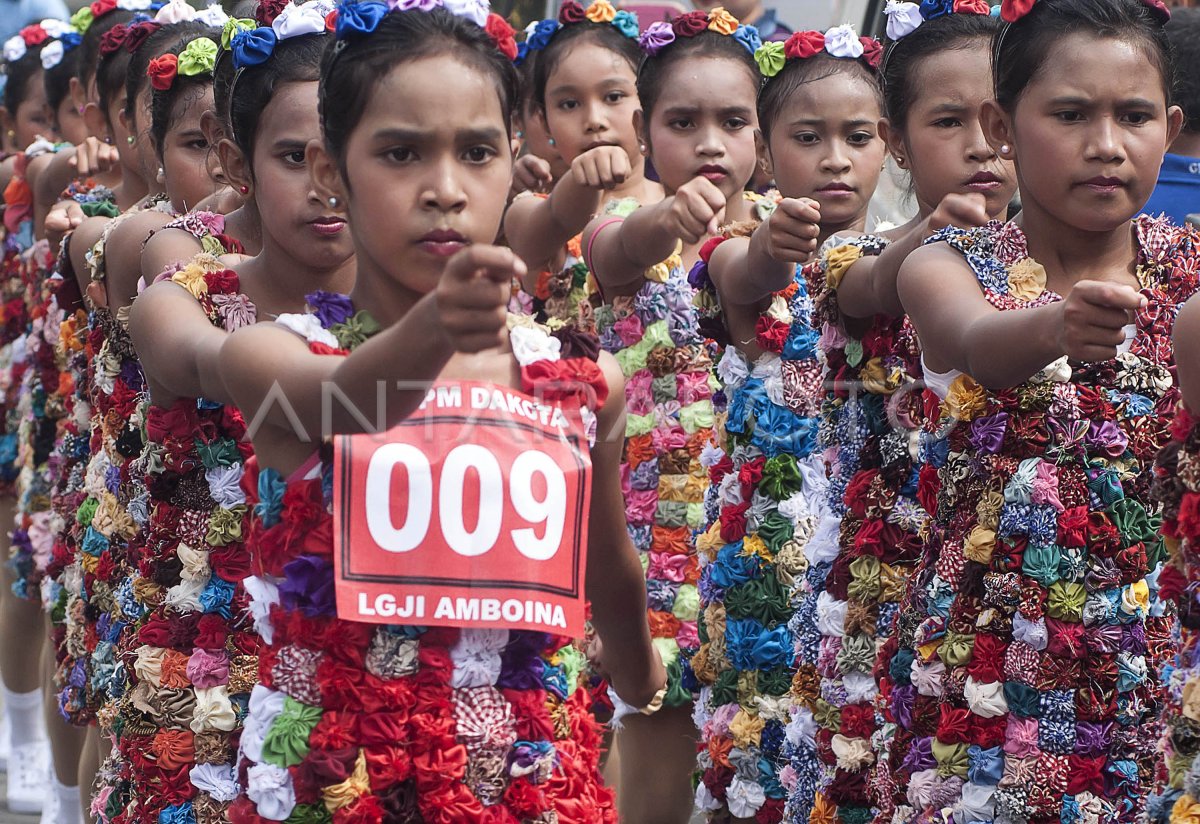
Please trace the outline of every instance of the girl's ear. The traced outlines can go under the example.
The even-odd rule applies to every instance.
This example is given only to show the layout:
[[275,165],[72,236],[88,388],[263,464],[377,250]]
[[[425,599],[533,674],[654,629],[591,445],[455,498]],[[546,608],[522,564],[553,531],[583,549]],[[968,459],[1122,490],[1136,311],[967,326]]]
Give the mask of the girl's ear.
[[109,125],[100,106],[96,103],[90,102],[85,104],[82,116],[89,135],[103,140],[112,138]]
[[1166,145],[1168,150],[1178,136],[1184,124],[1184,115],[1180,106],[1170,106],[1167,112],[1168,128],[1168,132]]
[[314,139],[307,144],[305,156],[314,190],[322,201],[328,202],[329,198],[335,198],[343,204],[347,204],[346,187],[336,161],[328,152],[320,139]]
[[213,110],[207,110],[201,116],[200,127],[210,148],[206,158],[206,169],[211,179],[221,185],[238,185],[244,181],[232,181],[228,173],[229,163],[235,162],[233,158],[222,154],[222,142],[229,142],[232,150],[240,156],[239,152],[232,142],[225,139],[223,128]]
[[880,119],[878,126],[879,133],[885,144],[887,151],[892,157],[900,168],[907,169],[908,165],[907,150],[900,130],[894,128],[887,117]]
[[980,117],[981,127],[985,138],[991,147],[1002,160],[1011,160],[1015,159],[1017,149],[1014,130],[1011,117],[994,98],[985,101],[981,104]]
[[763,136],[761,130],[756,129],[754,134],[758,165],[763,174],[769,178],[773,178],[773,167],[767,142]]
[[249,160],[230,138],[220,136],[214,150],[209,157],[209,171],[214,180],[225,185],[232,186],[244,199],[253,195],[253,177]]
[[69,81],[69,95],[76,110],[82,115],[87,102],[86,95],[86,89],[80,81],[78,77],[72,76]]

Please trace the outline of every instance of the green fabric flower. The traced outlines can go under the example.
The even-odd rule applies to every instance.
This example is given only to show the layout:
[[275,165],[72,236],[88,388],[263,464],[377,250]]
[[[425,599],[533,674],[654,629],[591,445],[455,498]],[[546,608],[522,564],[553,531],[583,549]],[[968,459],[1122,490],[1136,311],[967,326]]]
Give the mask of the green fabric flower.
[[76,517],[76,522],[85,528],[89,526],[98,508],[99,503],[95,498],[89,497],[81,504],[77,510]]
[[1157,538],[1156,530],[1151,524],[1150,518],[1143,506],[1137,501],[1131,498],[1122,498],[1112,504],[1108,511],[1110,518],[1123,537],[1125,546],[1130,546],[1139,542],[1147,542]]
[[1041,712],[1040,701],[1040,694],[1037,689],[1021,682],[1007,681],[1004,685],[1004,691],[1005,699],[1011,712],[1021,717],[1039,717]]
[[229,509],[218,507],[212,512],[205,541],[212,546],[224,546],[242,540],[242,525],[248,507],[243,504],[239,504]]
[[844,636],[842,647],[837,656],[837,663],[841,673],[849,673],[853,672],[870,673],[874,662],[876,652],[874,639],[864,633]]
[[877,601],[881,592],[880,574],[881,566],[879,559],[875,556],[863,555],[851,562],[849,568],[851,579],[848,585],[848,594],[850,599],[864,604],[870,604]]
[[244,18],[231,18],[225,22],[222,32],[221,39],[222,48],[229,50],[231,45],[232,38],[239,32],[254,30],[258,25],[255,19]]
[[692,584],[683,584],[676,595],[672,610],[672,614],[681,621],[697,621],[699,614],[700,602],[697,587]]
[[177,72],[180,76],[196,76],[212,73],[215,66],[215,62],[219,49],[217,43],[206,37],[200,37],[190,41],[178,57]]
[[965,666],[972,659],[975,634],[964,634],[948,630],[938,650],[939,658],[947,667],[958,666]]
[[682,502],[662,500],[660,499],[657,504],[655,523],[661,526],[671,528],[685,527],[688,522],[688,505]]
[[768,42],[762,44],[754,53],[754,59],[764,77],[769,78],[773,77],[781,71],[786,63],[786,57],[783,42]]
[[829,703],[823,698],[817,698],[813,713],[814,719],[817,724],[823,728],[835,732],[840,731],[841,725],[840,710]]
[[1047,587],[1059,579],[1059,566],[1062,559],[1059,549],[1055,544],[1046,545],[1029,545],[1025,550],[1022,563],[1022,572]]
[[761,521],[757,534],[774,554],[778,554],[785,544],[792,539],[794,532],[794,526],[790,520],[778,512],[774,511]]
[[289,697],[285,697],[283,709],[273,722],[264,739],[262,747],[263,760],[278,767],[285,768],[301,763],[309,752],[309,735],[321,720],[323,713],[322,708],[304,704]]
[[119,210],[117,206],[114,202],[107,200],[91,201],[80,204],[81,210],[86,217],[98,217],[114,218],[119,214]]
[[[332,824],[332,815],[324,803],[317,804],[299,804],[294,807],[292,812],[283,824]],[[113,797],[119,795],[114,793]]]
[[78,31],[80,35],[84,35],[90,27],[94,21],[94,15],[89,6],[85,5],[70,16],[69,22]]
[[681,408],[679,414],[680,424],[688,434],[693,434],[702,429],[709,429],[713,427],[715,422],[714,411],[711,400],[705,399],[688,405]]
[[759,489],[776,501],[782,501],[803,489],[803,479],[794,456],[787,454],[781,454],[766,461],[763,468],[763,473]]
[[197,437],[194,442],[200,461],[206,469],[231,466],[240,462],[242,457],[235,441],[226,437],[207,444]]
[[792,672],[786,667],[777,667],[770,670],[760,672],[758,682],[761,693],[774,696],[780,696],[790,692],[793,676]]
[[333,334],[342,348],[352,350],[382,330],[380,323],[364,310],[358,312],[353,316],[342,323],[331,326],[329,331]]
[[1051,585],[1048,590],[1047,613],[1051,618],[1077,623],[1082,620],[1082,610],[1087,597],[1086,589],[1082,584],[1059,581]]
[[932,743],[932,753],[938,764],[938,775],[944,778],[955,776],[966,779],[968,770],[968,744],[946,744],[935,738]]

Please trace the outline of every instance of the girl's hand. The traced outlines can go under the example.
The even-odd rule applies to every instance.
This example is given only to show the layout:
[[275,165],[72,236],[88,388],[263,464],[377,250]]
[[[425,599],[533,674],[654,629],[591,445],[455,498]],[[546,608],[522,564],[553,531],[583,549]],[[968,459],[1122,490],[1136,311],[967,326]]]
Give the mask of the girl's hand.
[[455,352],[474,353],[502,345],[506,331],[507,307],[513,278],[523,278],[528,267],[508,248],[476,244],[459,251],[448,262],[434,294],[441,326]]
[[119,155],[115,147],[101,141],[94,137],[88,136],[85,141],[77,146],[74,154],[68,161],[70,165],[74,167],[78,176],[85,177],[105,172],[113,168],[120,162]]
[[612,190],[626,181],[632,173],[632,166],[626,152],[620,146],[597,146],[577,156],[571,164],[571,173],[578,184],[593,189]]
[[[611,684],[613,689],[621,699],[636,709],[645,708],[667,683],[667,673],[657,649],[651,646],[652,660],[644,678],[630,678],[622,669],[621,664],[629,661],[607,660],[603,640],[597,635],[593,635],[589,640],[586,652],[589,662],[596,673]],[[621,659],[614,654],[609,654],[613,659]]]
[[666,227],[671,234],[689,244],[694,244],[709,236],[715,235],[724,219],[727,198],[714,183],[703,177],[696,177],[684,184],[664,204],[669,202]]
[[984,226],[990,219],[987,211],[985,195],[978,193],[950,193],[945,196],[927,219],[927,237],[941,229],[950,226],[966,229],[970,229]]
[[818,247],[817,239],[819,235],[820,205],[815,201],[805,198],[800,199],[786,198],[781,200],[767,221],[767,230],[765,234],[766,246],[765,251],[769,257],[781,263],[806,263]]
[[1058,333],[1060,350],[1073,360],[1084,362],[1101,362],[1116,357],[1119,346],[1125,342],[1124,327],[1133,321],[1132,313],[1146,305],[1146,298],[1129,285],[1107,282],[1084,280],[1077,282],[1061,304],[1061,322]]
[[539,193],[546,193],[551,189],[553,182],[553,177],[550,163],[544,159],[531,154],[527,154],[517,159],[514,165],[512,191],[514,195],[524,191]]
[[65,200],[56,204],[47,215],[44,226],[47,234],[53,234],[62,235],[78,227],[84,220],[85,216],[80,205],[73,200]]

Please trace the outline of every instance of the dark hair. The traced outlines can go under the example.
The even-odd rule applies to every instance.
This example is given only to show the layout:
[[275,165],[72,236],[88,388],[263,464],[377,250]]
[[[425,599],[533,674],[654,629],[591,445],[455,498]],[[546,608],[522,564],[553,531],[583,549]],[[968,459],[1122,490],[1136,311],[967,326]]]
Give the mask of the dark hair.
[[904,130],[909,109],[919,92],[914,86],[913,78],[917,67],[924,58],[953,50],[965,50],[978,40],[990,41],[999,25],[998,19],[986,14],[952,13],[925,22],[904,38],[887,41],[880,71],[880,78],[886,115],[895,128]]
[[258,129],[260,118],[279,86],[292,82],[317,82],[320,77],[320,63],[329,38],[318,35],[306,35],[278,41],[270,57],[260,65],[244,69],[231,81],[229,104],[229,136],[249,159],[253,159],[253,147]]
[[100,46],[103,35],[119,24],[128,24],[135,16],[134,12],[121,9],[115,9],[93,21],[88,27],[77,50],[80,54],[76,77],[85,89],[92,78],[96,76],[100,59]]
[[[157,154],[162,157],[167,132],[175,120],[176,108],[178,103],[193,94],[212,87],[213,75],[208,72],[192,76],[177,74],[168,89],[153,89],[151,100],[151,117],[150,132]],[[206,37],[219,44],[221,34],[219,30],[202,25],[199,33],[191,35],[162,52],[159,56],[170,54],[179,55],[194,39]]]
[[644,115],[648,119],[661,95],[665,79],[674,65],[682,61],[704,58],[720,58],[743,64],[751,74],[756,84],[760,83],[761,75],[757,65],[749,51],[736,38],[711,31],[704,31],[693,37],[680,37],[655,55],[644,57],[638,70],[637,79],[637,90]]
[[38,75],[43,69],[40,58],[41,46],[28,49],[25,55],[15,61],[6,62],[5,67],[7,82],[4,88],[4,104],[10,115],[15,117],[17,109],[28,97],[33,88],[32,83],[39,81]]
[[511,129],[512,114],[518,100],[517,75],[511,61],[500,52],[488,34],[474,23],[439,7],[427,12],[413,11],[392,12],[384,15],[373,33],[350,40],[340,40],[327,50],[322,61],[319,106],[323,135],[328,150],[341,164],[350,134],[358,124],[379,81],[394,67],[402,63],[444,53],[450,54],[492,76],[497,85],[506,128]]
[[1005,25],[998,29],[992,43],[992,65],[995,96],[1000,105],[1011,112],[1021,95],[1041,70],[1053,48],[1067,35],[1079,33],[1094,38],[1112,38],[1138,42],[1161,77],[1164,94],[1170,103],[1172,67],[1171,47],[1161,22],[1141,0],[1038,0],[1029,12],[1014,23]]
[[804,85],[822,80],[837,74],[849,74],[857,76],[874,90],[882,110],[883,101],[876,72],[862,59],[839,58],[822,51],[813,56],[801,59],[789,59],[777,74],[767,79],[760,94],[758,104],[759,125],[765,139],[769,137],[774,121],[790,98]]
[[55,128],[58,128],[57,116],[58,108],[69,92],[71,78],[76,75],[80,63],[82,47],[76,46],[65,53],[59,64],[45,71],[43,81],[52,122]]
[[534,61],[532,97],[538,108],[545,110],[545,93],[548,79],[571,47],[582,42],[588,42],[612,51],[627,62],[632,72],[636,74],[642,53],[636,40],[626,36],[610,23],[598,23],[586,21],[564,25],[556,31]]
[[1191,133],[1200,133],[1200,8],[1178,8],[1173,10],[1172,17],[1165,30],[1174,52],[1174,100],[1182,109],[1185,117],[1184,128]]
[[168,52],[178,54],[194,38],[200,36],[211,36],[212,29],[200,22],[189,21],[165,25],[155,31],[136,48],[127,62],[125,78],[126,101],[125,112],[131,119],[135,112],[137,98],[142,89],[149,85],[147,70],[152,60]]

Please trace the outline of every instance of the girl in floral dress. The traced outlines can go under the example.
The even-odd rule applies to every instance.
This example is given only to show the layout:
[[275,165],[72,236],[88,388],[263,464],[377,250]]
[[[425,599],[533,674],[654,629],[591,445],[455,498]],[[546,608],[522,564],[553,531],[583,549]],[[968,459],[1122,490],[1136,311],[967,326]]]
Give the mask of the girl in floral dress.
[[1167,439],[1168,412],[1177,400],[1169,335],[1177,309],[1194,291],[1195,234],[1137,215],[1153,187],[1161,156],[1181,125],[1181,112],[1169,104],[1169,71],[1162,4],[1130,0],[1005,2],[994,52],[994,97],[982,107],[983,132],[1001,157],[1013,159],[1024,207],[1016,221],[969,230],[947,228],[904,262],[899,275],[900,297],[920,335],[927,391],[918,496],[936,518],[898,622],[896,641],[876,664],[885,718],[897,727],[884,748],[891,779],[880,784],[892,821],[927,820],[1134,821],[1145,815],[1147,798],[1164,778],[1156,765],[1162,698],[1159,675],[1174,653],[1172,609],[1158,591],[1165,550],[1155,533],[1160,508],[1149,499],[1150,461]]
[[584,232],[584,256],[601,289],[603,303],[596,314],[602,347],[616,355],[627,378],[624,480],[628,529],[646,572],[652,633],[671,675],[665,711],[654,718],[631,718],[617,736],[621,770],[622,812],[635,820],[686,821],[692,804],[696,730],[689,717],[695,686],[686,669],[687,654],[699,647],[696,538],[705,524],[704,503],[709,483],[700,455],[712,443],[715,418],[713,367],[725,336],[711,289],[705,288],[702,266],[691,280],[688,270],[702,261],[704,243],[729,227],[752,228],[760,213],[742,192],[755,170],[755,107],[760,76],[752,55],[759,35],[719,8],[652,25],[640,37],[646,56],[638,73],[640,148],[652,161],[668,197],[649,206],[626,200],[615,203]]
[[[365,623],[356,611],[337,615],[333,563],[332,465],[330,451],[300,434],[322,432],[322,386],[336,386],[349,409],[374,409],[377,389],[384,389],[383,423],[395,426],[415,411],[434,379],[479,381],[587,411],[567,424],[586,441],[585,418],[601,431],[621,421],[621,377],[612,360],[514,317],[509,350],[505,308],[511,281],[526,269],[509,250],[488,246],[498,229],[512,175],[508,130],[515,97],[512,29],[476,4],[389,11],[382,2],[339,5],[335,23],[336,45],[323,65],[321,106],[324,148],[315,152],[313,174],[326,196],[346,205],[353,227],[359,272],[351,295],[311,293],[308,312],[238,331],[222,348],[220,373],[242,409],[263,409],[254,442],[259,471],[248,539],[256,576],[246,582],[266,646],[242,741],[244,794],[230,811],[231,821],[613,821],[612,795],[599,784],[598,733],[577,680],[582,663],[566,638],[539,630]],[[602,648],[599,659],[619,692],[636,705],[649,704],[665,680],[643,619],[644,593],[633,549],[620,536],[621,510],[617,446],[601,441],[591,451],[593,492],[578,513],[589,525],[586,589]],[[338,411],[330,421],[334,433],[375,431],[361,415]],[[418,552],[437,550],[433,534],[418,540]],[[283,390],[287,405],[269,401],[274,384]]]

